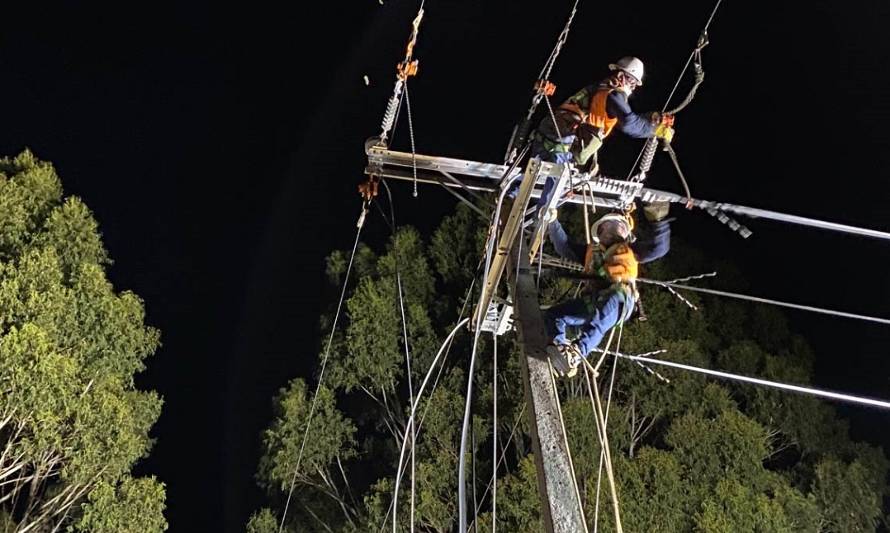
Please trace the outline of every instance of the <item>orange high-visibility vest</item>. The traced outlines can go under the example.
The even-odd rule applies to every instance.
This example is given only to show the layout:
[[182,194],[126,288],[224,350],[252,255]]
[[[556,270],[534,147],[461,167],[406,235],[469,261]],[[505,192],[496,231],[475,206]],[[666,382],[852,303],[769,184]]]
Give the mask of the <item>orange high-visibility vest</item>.
[[606,104],[609,94],[615,89],[607,87],[602,87],[597,89],[590,98],[589,109],[585,112],[574,102],[567,102],[561,105],[560,109],[572,112],[581,118],[581,120],[601,130],[602,133],[601,138],[607,137],[617,123],[619,119],[609,117],[606,108]]
[[611,132],[613,128],[618,122],[618,118],[610,118],[606,110],[606,103],[609,95],[613,89],[598,89],[591,99],[590,106],[590,111],[586,121],[593,126],[601,129],[603,138],[607,137]]

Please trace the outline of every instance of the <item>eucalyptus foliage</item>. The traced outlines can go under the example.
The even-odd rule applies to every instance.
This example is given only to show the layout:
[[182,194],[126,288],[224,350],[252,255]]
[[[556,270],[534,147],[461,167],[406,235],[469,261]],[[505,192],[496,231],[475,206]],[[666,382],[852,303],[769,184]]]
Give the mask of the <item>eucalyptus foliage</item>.
[[104,274],[110,262],[92,213],[79,198],[63,196],[61,183],[52,166],[26,151],[13,159],[0,159],[0,448],[0,521],[6,531],[43,531],[71,529],[92,532],[165,531],[163,484],[152,477],[134,479],[129,475],[134,464],[148,453],[153,443],[148,433],[160,414],[162,402],[155,392],[138,390],[134,385],[134,374],[144,369],[144,360],[154,352],[159,342],[159,331],[145,325],[143,303],[133,292],[117,292]]
[[[436,352],[459,318],[468,314],[467,292],[484,245],[484,227],[470,210],[460,207],[427,240],[411,228],[400,228],[381,254],[364,245],[359,248],[347,292],[344,314],[340,317],[299,470],[294,474],[313,394],[300,379],[290,383],[274,403],[278,415],[264,435],[258,480],[269,493],[271,506],[255,515],[248,530],[258,532],[281,517],[292,480],[294,489],[285,525],[295,531],[391,531],[393,497],[402,441],[409,433],[410,397],[430,368],[431,381],[419,404],[415,454],[404,456],[396,520],[398,532],[411,530],[411,473],[414,479],[413,518],[415,531],[448,532],[456,530],[458,454],[472,332],[460,332],[441,365],[431,367]],[[831,405],[808,397],[710,379],[683,371],[658,369],[669,384],[631,363],[620,361],[609,411],[609,435],[624,530],[654,532],[830,532],[874,531],[882,520],[882,500],[887,493],[888,461],[880,448],[850,440],[846,425]],[[801,384],[812,383],[814,356],[804,340],[790,332],[781,314],[771,309],[692,296],[697,312],[660,288],[642,288],[648,321],[628,323],[621,333],[621,352],[636,353],[665,348],[669,360]],[[499,531],[542,531],[535,469],[525,416],[519,352],[514,334],[499,340],[497,445],[504,460],[497,470],[497,519]],[[597,518],[600,531],[614,531],[610,492],[606,488],[590,400],[582,376],[559,383],[563,412],[580,493],[591,530]],[[492,530],[492,405],[493,346],[491,336],[481,336],[474,385],[468,497],[476,531]],[[707,271],[715,265],[693,250],[678,244],[666,259],[650,267],[644,275],[655,278]],[[541,301],[545,305],[574,292],[577,281],[546,276],[541,283]],[[328,274],[333,290],[343,282],[348,256],[339,250],[329,257]],[[722,283],[736,283],[742,278],[727,265],[718,265]],[[322,331],[331,331],[333,313],[321,317]],[[398,301],[400,281],[406,325]],[[413,368],[406,369],[406,340]],[[299,354],[311,365],[313,355],[304,350]]]

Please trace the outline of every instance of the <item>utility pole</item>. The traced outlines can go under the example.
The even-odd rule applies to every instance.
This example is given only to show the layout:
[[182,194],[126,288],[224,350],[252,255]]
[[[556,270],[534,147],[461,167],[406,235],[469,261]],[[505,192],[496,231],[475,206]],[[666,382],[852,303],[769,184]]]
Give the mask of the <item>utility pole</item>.
[[[529,246],[522,246],[523,254],[515,244],[511,256],[513,264],[507,269],[509,278],[514,276],[514,297],[515,321],[522,349],[522,372],[534,454],[545,533],[587,533],[587,528],[563,425],[559,402],[546,351],[547,340],[542,313],[538,301],[538,296],[527,252]],[[525,242],[525,237],[521,233],[515,243]]]

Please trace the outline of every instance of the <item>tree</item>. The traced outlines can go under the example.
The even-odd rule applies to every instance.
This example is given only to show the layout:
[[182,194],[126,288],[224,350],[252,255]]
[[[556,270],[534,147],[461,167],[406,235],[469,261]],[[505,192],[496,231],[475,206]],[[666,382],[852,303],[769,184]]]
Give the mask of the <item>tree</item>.
[[133,465],[150,451],[152,440],[147,434],[159,415],[162,402],[156,393],[137,390],[134,385],[134,374],[144,369],[144,360],[158,347],[159,331],[145,325],[143,303],[133,292],[117,293],[104,275],[110,261],[92,214],[77,197],[63,198],[61,183],[52,166],[25,151],[14,159],[0,159],[0,384],[0,516],[7,525],[19,532],[59,530],[67,526],[79,531],[165,531],[163,484],[152,477],[134,479],[128,475]]
[[[474,299],[466,294],[484,244],[484,229],[470,210],[460,206],[426,242],[414,229],[400,228],[380,256],[366,245],[359,248],[347,293],[346,312],[337,325],[317,415],[304,455],[317,461],[301,467],[287,524],[300,531],[365,531],[391,527],[396,474],[409,414],[410,396],[428,369],[436,385],[421,398],[415,457],[414,527],[418,531],[454,531],[457,505],[455,485],[467,369],[473,335],[458,335],[441,366],[430,367],[440,344]],[[624,530],[662,532],[873,531],[882,518],[881,500],[887,495],[888,460],[880,448],[849,440],[846,423],[824,402],[742,384],[720,382],[678,370],[659,370],[670,382],[663,382],[635,364],[607,359],[606,372],[617,363],[617,380],[609,404],[609,436]],[[621,351],[635,353],[663,347],[672,361],[802,384],[812,381],[813,353],[775,310],[690,295],[697,312],[666,291],[645,286],[642,291],[649,321],[628,323],[621,329]],[[497,521],[503,531],[540,531],[540,504],[523,407],[524,400],[515,335],[499,339],[498,446],[505,460],[497,469]],[[582,501],[590,527],[598,519],[600,532],[615,530],[609,492],[600,476],[600,449],[586,384],[580,377],[559,382],[563,415]],[[492,428],[492,340],[483,335],[474,376],[472,443],[468,456],[470,509],[477,508],[474,530],[491,530]],[[301,387],[297,411],[287,397],[279,397],[276,409],[289,419],[276,418],[267,434],[260,469],[261,486],[269,463],[287,465],[292,480],[296,442],[268,439],[289,423],[301,441],[308,397]],[[667,278],[713,268],[701,254],[678,243],[667,259],[649,267],[647,277]],[[411,519],[410,460],[406,460],[398,498],[397,531],[408,531]],[[575,280],[543,276],[540,285],[542,304],[550,304],[576,289]],[[348,256],[336,251],[328,261],[328,274],[334,287],[343,282]],[[327,469],[342,475],[326,496],[316,490]],[[741,283],[743,277],[722,265],[722,282]],[[271,492],[277,516],[281,517],[282,486]],[[405,368],[405,341],[411,354],[411,374]],[[331,330],[332,314],[322,318],[322,329]],[[402,325],[399,282],[407,323]],[[348,487],[355,498],[339,497]]]

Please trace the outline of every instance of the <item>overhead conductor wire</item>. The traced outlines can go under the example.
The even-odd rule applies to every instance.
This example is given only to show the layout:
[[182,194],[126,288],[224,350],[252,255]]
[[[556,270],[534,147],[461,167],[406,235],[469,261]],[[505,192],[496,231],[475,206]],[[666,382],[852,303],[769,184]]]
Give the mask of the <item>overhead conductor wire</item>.
[[[396,221],[394,213],[394,203],[392,194],[387,182],[383,179],[383,184],[388,196],[390,208],[390,218],[393,240],[393,251],[395,255],[395,265],[399,304],[402,322],[409,393],[409,401],[413,406],[414,402],[413,380],[407,326],[407,321],[404,308],[403,291],[399,265],[400,261],[396,239]],[[410,517],[410,531],[414,531],[415,499],[415,452],[416,432],[413,417],[406,427],[406,431],[411,433],[411,476]],[[394,513],[394,531],[396,526],[395,521],[398,514]],[[398,491],[394,495],[396,502],[398,497]]]
[[316,406],[318,394],[323,382],[324,373],[328,360],[333,339],[347,289],[348,283],[364,220],[364,215],[367,211],[367,203],[362,207],[362,216],[360,216],[355,239],[345,275],[340,296],[330,334],[323,358],[318,380],[311,404],[303,437],[291,481],[285,506],[279,526],[279,533],[283,530],[296,482],[297,476],[307,440]]
[[[463,420],[459,456],[458,483],[458,498],[459,518],[458,527],[459,533],[467,533],[467,516],[465,459],[467,440],[467,434],[471,409],[471,403],[473,376],[481,320],[484,310],[480,310],[477,314],[477,322],[475,330],[473,346],[468,373],[467,395]],[[580,0],[575,0],[568,20],[558,38],[555,46],[542,71],[542,76],[538,79],[547,79],[566,40]],[[486,255],[485,280],[490,267],[491,252],[497,231],[496,227],[502,198],[508,189],[505,187],[501,194],[493,224],[494,228]],[[534,112],[540,96],[536,96],[529,111],[529,119]]]
[[863,404],[890,410],[890,401],[881,400],[830,391],[755,378],[720,371],[697,367],[690,365],[646,357],[627,355],[613,354],[617,357],[690,371],[725,379],[738,381],[795,392],[851,403]]
[[[668,106],[694,57],[700,48],[697,45],[690,54],[680,74],[677,79],[673,88],[664,104],[661,112],[664,113]],[[706,34],[713,19],[723,0],[717,0],[716,4],[712,11],[702,32],[702,34]],[[629,180],[633,174],[633,172],[641,158],[645,149],[645,145],[640,151],[626,178]]]

